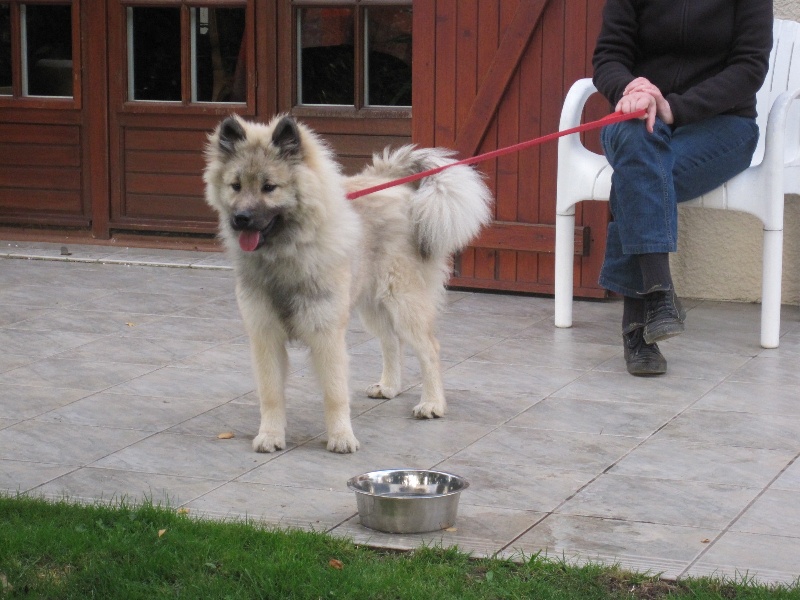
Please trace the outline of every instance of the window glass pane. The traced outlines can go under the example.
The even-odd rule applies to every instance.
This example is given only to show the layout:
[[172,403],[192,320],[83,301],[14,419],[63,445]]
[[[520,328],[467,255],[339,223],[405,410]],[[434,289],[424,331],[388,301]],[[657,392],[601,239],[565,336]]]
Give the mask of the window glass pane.
[[180,9],[176,7],[133,7],[128,9],[128,54],[129,98],[136,100],[181,101]]
[[220,9],[208,8],[192,8],[192,42],[193,86],[192,101],[209,102],[246,102],[246,75],[245,62],[246,58],[244,40],[245,8]]
[[366,23],[367,28],[366,43],[367,50],[366,71],[367,77],[365,105],[411,106],[412,11],[411,7],[368,8]]
[[73,96],[72,84],[73,73],[72,56],[72,23],[70,6],[29,4],[21,6],[23,45],[23,95],[38,96]]
[[354,105],[354,11],[350,8],[305,8],[299,10],[298,54],[299,104]]
[[10,95],[12,92],[11,50],[10,8],[8,5],[0,5],[0,95]]

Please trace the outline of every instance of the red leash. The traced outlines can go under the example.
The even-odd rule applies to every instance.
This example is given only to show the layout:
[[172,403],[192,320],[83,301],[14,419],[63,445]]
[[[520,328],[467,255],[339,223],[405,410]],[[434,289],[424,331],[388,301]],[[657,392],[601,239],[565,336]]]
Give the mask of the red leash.
[[570,134],[583,132],[630,119],[643,117],[646,113],[645,108],[635,112],[624,114],[618,111],[598,120],[586,123],[574,128],[561,131],[472,157],[414,174],[361,190],[348,193],[347,198],[351,200],[369,194],[436,174],[448,168],[458,165],[465,165],[480,162],[514,152],[520,151],[539,144]]

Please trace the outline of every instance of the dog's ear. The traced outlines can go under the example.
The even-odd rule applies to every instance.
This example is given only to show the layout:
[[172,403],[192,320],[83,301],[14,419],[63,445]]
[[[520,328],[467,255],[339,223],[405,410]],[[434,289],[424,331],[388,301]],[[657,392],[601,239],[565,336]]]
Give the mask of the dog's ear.
[[272,139],[273,144],[279,149],[281,155],[286,157],[299,155],[301,149],[300,132],[294,119],[288,116],[282,118],[277,124],[273,130]]
[[235,144],[240,141],[246,139],[246,133],[242,125],[239,120],[232,116],[227,118],[220,124],[218,141],[219,147],[225,154],[230,155],[234,153]]

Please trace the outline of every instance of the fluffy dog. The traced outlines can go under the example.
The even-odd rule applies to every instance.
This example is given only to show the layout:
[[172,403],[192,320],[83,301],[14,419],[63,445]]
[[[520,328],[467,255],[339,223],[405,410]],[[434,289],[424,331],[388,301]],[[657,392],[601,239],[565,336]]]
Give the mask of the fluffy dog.
[[347,453],[359,448],[350,420],[346,334],[351,308],[358,310],[365,326],[380,339],[383,358],[382,378],[366,390],[370,397],[391,399],[401,391],[402,342],[412,346],[421,364],[422,399],[412,412],[418,418],[441,417],[446,409],[434,320],[442,303],[452,254],[465,247],[491,218],[492,195],[478,172],[461,164],[412,184],[397,186],[350,201],[346,194],[452,162],[450,150],[404,147],[373,156],[373,163],[356,176],[345,178],[329,147],[308,127],[287,116],[278,116],[266,125],[231,116],[223,121],[209,138],[204,176],[207,203],[218,213],[221,236],[234,261],[236,279],[236,297],[249,338],[260,400],[261,422],[252,447],[260,453],[284,449],[286,420],[284,388],[287,371],[287,342],[296,340],[306,344],[323,390],[328,451]]

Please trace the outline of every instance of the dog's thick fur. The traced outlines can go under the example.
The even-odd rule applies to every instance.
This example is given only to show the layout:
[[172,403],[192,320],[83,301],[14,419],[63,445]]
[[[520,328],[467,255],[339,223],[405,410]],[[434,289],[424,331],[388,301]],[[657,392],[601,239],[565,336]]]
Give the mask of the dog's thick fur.
[[418,418],[442,417],[446,407],[439,361],[439,345],[434,332],[435,317],[443,300],[451,254],[465,247],[490,219],[491,194],[478,173],[468,166],[456,166],[414,184],[406,184],[350,201],[345,194],[451,162],[451,151],[407,146],[372,157],[373,164],[354,177],[344,177],[331,151],[309,128],[287,116],[278,116],[265,126],[233,116],[223,121],[208,140],[205,176],[207,202],[219,214],[220,234],[235,262],[237,300],[250,339],[261,410],[261,424],[252,446],[258,453],[285,449],[285,381],[287,370],[287,343],[295,339],[307,345],[324,392],[324,408],[329,450],[343,453],[357,451],[359,444],[351,428],[348,381],[348,358],[345,337],[351,308],[359,309],[364,325],[380,339],[384,368],[379,382],[366,389],[371,398],[393,398],[401,390],[402,342],[410,344],[421,361],[422,399],[412,412]]

